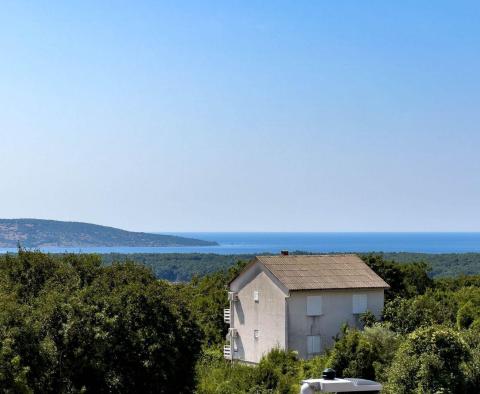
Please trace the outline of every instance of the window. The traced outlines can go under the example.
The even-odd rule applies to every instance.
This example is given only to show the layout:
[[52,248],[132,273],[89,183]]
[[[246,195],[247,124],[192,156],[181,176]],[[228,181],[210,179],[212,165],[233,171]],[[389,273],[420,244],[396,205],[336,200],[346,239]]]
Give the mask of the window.
[[317,316],[322,314],[322,297],[320,296],[307,296],[307,315],[310,316]]
[[259,293],[256,289],[253,294],[254,301],[258,303],[259,301]]
[[353,297],[353,314],[359,314],[363,313],[367,311],[367,295],[365,294],[354,294]]
[[234,352],[238,352],[238,347],[237,342],[234,338],[233,343],[233,348]]
[[312,336],[307,336],[307,353],[311,355],[320,353],[320,336],[318,335],[314,335]]
[[259,337],[259,330],[254,330],[254,338],[256,341]]

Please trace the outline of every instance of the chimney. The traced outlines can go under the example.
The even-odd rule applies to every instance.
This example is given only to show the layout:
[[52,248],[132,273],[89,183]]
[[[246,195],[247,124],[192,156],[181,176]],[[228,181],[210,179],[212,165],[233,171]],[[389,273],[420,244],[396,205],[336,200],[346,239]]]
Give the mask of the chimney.
[[289,251],[287,250],[282,250],[281,253],[282,256],[288,256],[289,255]]

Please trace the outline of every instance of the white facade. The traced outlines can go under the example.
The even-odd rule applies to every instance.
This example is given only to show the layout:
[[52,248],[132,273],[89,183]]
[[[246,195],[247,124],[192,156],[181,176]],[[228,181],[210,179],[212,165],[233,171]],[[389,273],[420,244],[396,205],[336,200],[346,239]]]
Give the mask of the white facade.
[[346,323],[350,326],[358,326],[359,314],[369,310],[379,319],[384,305],[384,288],[366,289],[319,290],[289,290],[261,263],[255,262],[230,284],[230,292],[235,295],[230,302],[230,330],[228,350],[226,357],[247,362],[258,363],[263,355],[275,347],[297,351],[300,358],[309,358],[321,353],[333,344],[334,338],[340,333],[342,325]]
[[236,293],[237,301],[230,301],[231,320],[229,326],[237,331],[231,340],[231,350],[233,358],[249,362],[258,362],[263,354],[267,353],[274,347],[287,348],[286,313],[286,292],[275,283],[275,279],[262,265],[257,263],[233,282],[230,287],[230,291]]
[[[291,291],[290,296],[286,298],[287,306],[287,315],[288,339],[286,349],[298,351],[300,358],[310,358],[322,352],[333,345],[334,339],[341,331],[342,325],[346,323],[352,327],[359,326],[359,314],[370,310],[378,319],[382,312],[384,301],[384,289],[349,289],[347,290],[313,290]],[[321,307],[321,313],[308,313],[312,311],[308,306],[310,299],[320,299]],[[313,340],[306,337],[314,337],[319,344],[319,351],[311,351],[308,344]],[[359,297],[367,302],[361,305],[365,308],[359,309],[356,301]]]

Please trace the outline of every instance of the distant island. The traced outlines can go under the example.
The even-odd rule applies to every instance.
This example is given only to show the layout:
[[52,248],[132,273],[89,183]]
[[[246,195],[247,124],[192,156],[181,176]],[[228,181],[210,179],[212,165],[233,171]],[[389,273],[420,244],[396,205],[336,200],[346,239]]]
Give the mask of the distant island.
[[127,231],[116,228],[86,223],[35,219],[0,219],[0,247],[7,248],[15,247],[19,244],[23,247],[31,248],[50,247],[142,247],[207,246],[218,245],[214,242],[176,236]]

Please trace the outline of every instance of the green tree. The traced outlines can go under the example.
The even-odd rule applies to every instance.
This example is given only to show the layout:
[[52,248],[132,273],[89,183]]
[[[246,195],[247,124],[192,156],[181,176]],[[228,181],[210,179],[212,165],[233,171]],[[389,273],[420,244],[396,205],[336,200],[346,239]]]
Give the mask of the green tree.
[[190,300],[190,307],[192,315],[202,330],[204,343],[208,346],[214,345],[219,346],[224,343],[228,325],[224,323],[223,316],[223,309],[229,307],[229,303],[227,295],[228,288],[228,284],[248,262],[243,261],[239,261],[226,272],[222,271],[202,277],[194,277],[189,285],[181,287],[185,299]]
[[476,307],[471,301],[467,301],[463,306],[459,308],[457,313],[456,320],[457,325],[458,329],[465,329],[469,328],[478,317],[480,312],[478,307]]
[[367,327],[363,332],[356,329],[346,328],[342,337],[336,341],[327,360],[327,365],[335,370],[338,376],[351,377],[357,377],[375,380],[383,377],[385,365],[389,365],[399,344],[399,336],[380,324],[376,324],[371,327]]
[[396,297],[411,297],[425,293],[427,289],[432,288],[434,284],[433,280],[429,277],[428,273],[429,267],[427,263],[423,262],[416,262],[405,264],[400,264],[393,261],[384,260],[382,256],[377,255],[362,256],[366,264],[389,284],[390,288],[385,291],[386,299],[390,300]]
[[480,386],[480,329],[470,329],[462,332],[462,337],[466,344],[467,348],[469,352],[469,358],[468,362],[464,363],[463,368],[464,373],[466,382],[465,392],[474,394],[478,393],[478,389]]
[[412,298],[396,298],[386,303],[383,314],[384,320],[389,323],[391,328],[395,331],[401,333],[409,333],[420,327],[427,326],[434,324],[442,324],[451,325],[455,324],[458,304],[452,292],[438,291],[430,291],[426,293]]
[[370,311],[363,312],[360,316],[359,320],[362,327],[370,327],[374,325],[377,321],[377,319],[375,315]]
[[255,381],[258,387],[273,391],[280,394],[297,394],[299,390],[299,381],[298,379],[300,367],[296,353],[291,351],[286,351],[278,349],[274,349],[261,359],[255,374]]
[[92,392],[147,393],[192,392],[194,384],[194,366],[200,350],[201,332],[192,318],[187,302],[172,284],[158,281],[148,269],[132,263],[116,264],[102,268],[97,256],[73,255],[51,255],[20,250],[18,254],[0,257],[0,386],[4,392],[26,393],[31,392],[54,393]]
[[388,373],[388,381],[385,389],[386,393],[404,394],[411,393],[461,393],[465,388],[465,375],[462,365],[469,357],[465,342],[453,328],[438,326],[432,326],[419,329],[408,335],[407,339],[400,347],[393,361]]

